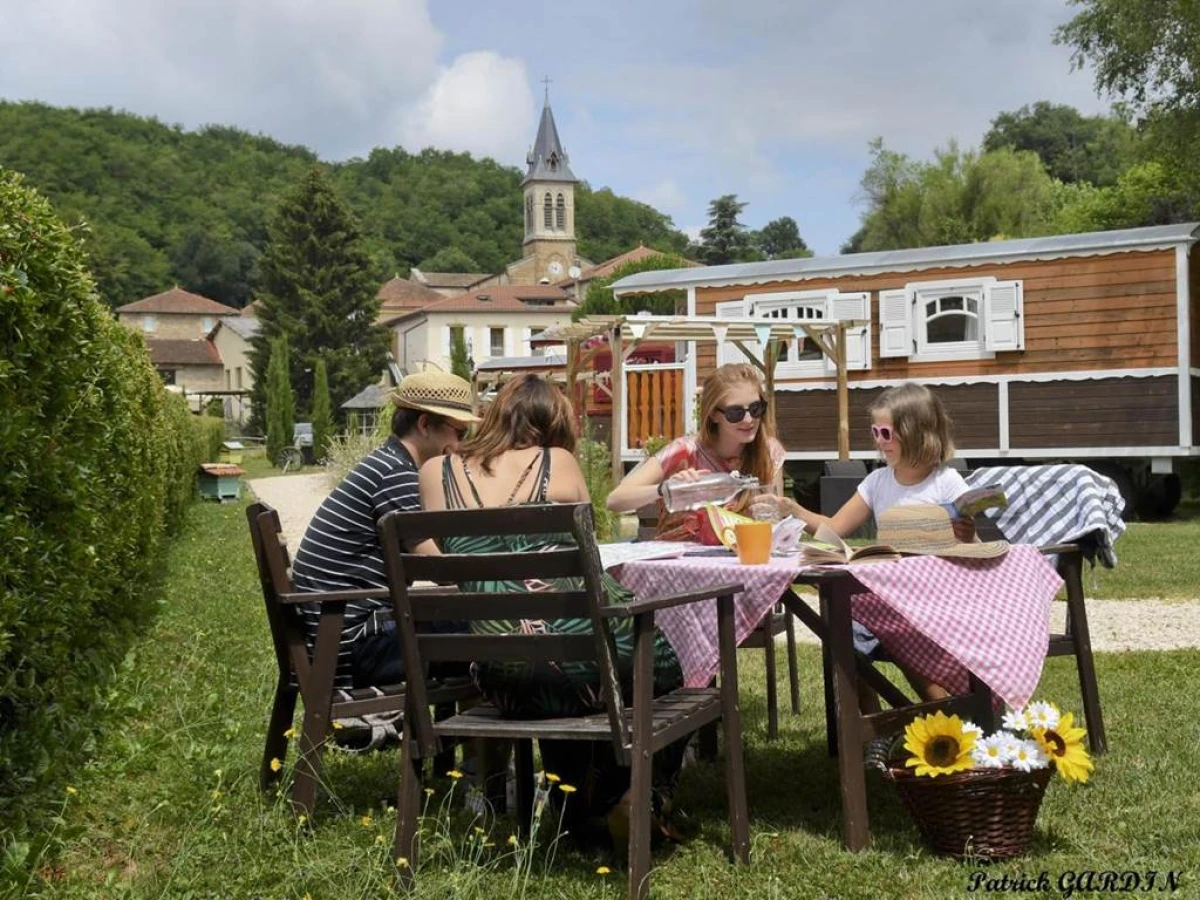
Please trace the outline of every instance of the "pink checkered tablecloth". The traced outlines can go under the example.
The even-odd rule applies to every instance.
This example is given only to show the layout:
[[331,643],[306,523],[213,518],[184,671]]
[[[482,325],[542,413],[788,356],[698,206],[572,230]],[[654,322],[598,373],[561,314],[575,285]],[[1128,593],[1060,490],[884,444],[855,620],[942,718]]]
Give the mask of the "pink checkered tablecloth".
[[[957,694],[968,691],[968,669],[1012,707],[1024,706],[1037,688],[1048,646],[1050,602],[1062,585],[1060,577],[1035,547],[1015,544],[1006,556],[989,561],[914,556],[896,562],[853,565],[853,575],[871,592],[853,596],[852,615],[874,632],[894,659]],[[621,583],[642,597],[652,598],[699,589],[718,582],[741,581],[746,587],[735,603],[737,640],[744,640],[799,573],[795,560],[775,559],[763,566],[741,566],[735,559],[683,557],[627,562],[616,574]],[[718,668],[715,600],[658,611],[656,621],[678,654],[687,686],[707,685]]]

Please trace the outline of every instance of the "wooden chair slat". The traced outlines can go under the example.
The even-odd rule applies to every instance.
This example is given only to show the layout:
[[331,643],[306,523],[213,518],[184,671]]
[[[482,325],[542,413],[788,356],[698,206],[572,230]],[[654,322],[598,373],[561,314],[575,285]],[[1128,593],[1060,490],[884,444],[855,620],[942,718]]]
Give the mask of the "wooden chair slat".
[[422,662],[519,661],[544,662],[594,659],[594,640],[591,635],[521,634],[499,635],[477,635],[436,634],[434,635],[418,635]]
[[585,591],[568,591],[564,592],[468,593],[437,595],[426,595],[412,600],[412,615],[416,621],[464,621],[498,619],[522,619],[587,618],[589,614],[588,597]]
[[404,568],[409,579],[439,582],[458,582],[562,578],[582,576],[582,571],[577,551],[569,549],[543,552],[503,554],[444,554],[439,556],[406,554],[404,558]]

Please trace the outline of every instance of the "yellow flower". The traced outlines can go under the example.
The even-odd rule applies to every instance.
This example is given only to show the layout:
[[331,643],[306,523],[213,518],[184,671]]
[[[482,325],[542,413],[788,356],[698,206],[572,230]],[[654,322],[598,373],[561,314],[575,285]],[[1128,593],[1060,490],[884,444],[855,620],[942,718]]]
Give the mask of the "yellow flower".
[[560,784],[559,789],[564,793],[568,794],[576,792],[577,789],[573,786],[568,784]]
[[558,775],[550,773],[545,773],[546,780],[553,784],[558,782],[562,779]]
[[373,823],[372,817],[370,813],[368,813],[361,817],[360,823],[364,827],[371,827]]
[[313,900],[311,893],[307,892],[303,895],[302,900]]
[[282,768],[282,761],[278,758],[272,758],[269,765],[272,771],[277,772]]
[[476,825],[473,829],[476,835],[482,835],[485,833],[483,828]]
[[915,774],[933,777],[965,770],[973,767],[972,751],[975,743],[975,736],[968,732],[964,734],[962,721],[957,715],[948,717],[940,711],[935,714],[918,717],[906,727],[904,747],[913,755],[906,761],[906,766],[915,767]]
[[335,730],[340,730],[345,728],[345,725],[339,720],[335,720],[332,724],[332,728]]
[[518,845],[518,837],[514,834],[508,837],[507,842],[510,845],[514,847]]
[[1053,761],[1058,772],[1066,781],[1085,783],[1094,767],[1093,762],[1083,745],[1083,739],[1086,733],[1085,729],[1073,726],[1073,713],[1063,713],[1056,728],[1033,728],[1032,734],[1046,754]]
[[404,857],[398,857],[395,863],[397,868],[404,869],[409,868],[409,862],[408,858]]
[[433,788],[424,788],[424,792],[426,796],[433,796],[435,792]]
[[610,874],[611,870],[609,867],[601,865],[596,870],[596,874],[603,876]]
[[289,727],[282,735],[287,739],[291,739],[295,737],[296,733],[296,729],[293,727]]
[[384,844],[386,840],[385,836],[382,834],[378,834],[375,839],[375,844],[380,845]]
[[297,819],[297,824],[302,827],[308,821],[308,817],[304,814],[300,814]]
[[66,788],[66,793],[73,795],[77,794],[78,792],[76,788],[68,785]]
[[452,769],[445,774],[449,777],[455,780],[461,779],[464,773],[456,769]]

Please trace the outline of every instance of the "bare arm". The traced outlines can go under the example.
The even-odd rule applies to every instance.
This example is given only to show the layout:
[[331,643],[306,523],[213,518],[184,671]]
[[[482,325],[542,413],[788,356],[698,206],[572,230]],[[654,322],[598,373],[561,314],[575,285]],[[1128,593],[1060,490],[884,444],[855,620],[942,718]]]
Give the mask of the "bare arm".
[[779,496],[761,495],[754,500],[751,507],[752,514],[759,511],[776,515],[790,515],[804,523],[807,531],[814,532],[820,524],[825,524],[843,537],[852,533],[868,521],[871,515],[871,509],[857,491],[839,510],[833,517],[827,517],[807,509],[791,498]]
[[659,498],[659,486],[663,480],[663,469],[657,458],[649,457],[643,461],[624,477],[620,483],[609,493],[606,503],[609,510],[620,513],[631,512]]
[[[419,479],[418,484],[422,509],[426,511],[438,511],[446,509],[445,498],[441,477],[442,457],[429,460],[423,464],[419,472]],[[433,540],[425,540],[412,549],[417,553],[425,555],[439,555],[441,551]]]

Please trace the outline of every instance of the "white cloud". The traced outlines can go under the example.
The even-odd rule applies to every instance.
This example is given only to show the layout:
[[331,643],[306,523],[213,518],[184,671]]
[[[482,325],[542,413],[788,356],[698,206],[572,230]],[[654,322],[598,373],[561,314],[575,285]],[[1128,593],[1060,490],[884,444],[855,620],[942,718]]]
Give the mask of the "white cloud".
[[449,67],[443,69],[421,99],[400,118],[399,133],[403,144],[413,150],[428,146],[468,152],[478,156],[490,156],[507,165],[523,159],[534,132],[533,114],[534,104],[523,60],[503,57],[489,50],[460,55]]
[[638,200],[668,214],[673,214],[675,210],[680,210],[686,205],[688,198],[686,194],[674,178],[667,178],[643,190],[636,192],[634,196]]

